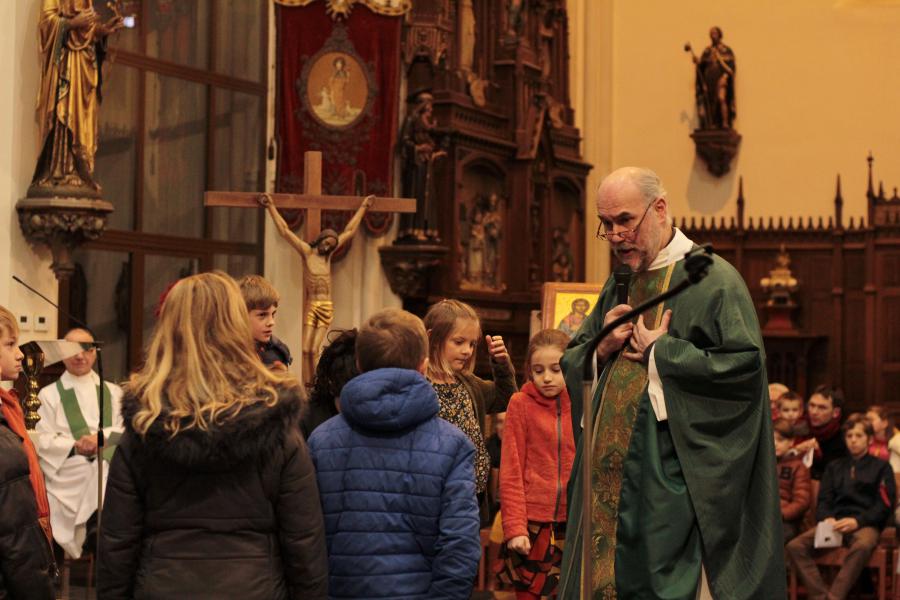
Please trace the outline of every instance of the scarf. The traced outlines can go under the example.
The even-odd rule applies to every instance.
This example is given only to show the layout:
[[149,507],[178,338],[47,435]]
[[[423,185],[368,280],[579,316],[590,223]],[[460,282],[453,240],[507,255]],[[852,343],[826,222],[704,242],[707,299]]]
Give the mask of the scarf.
[[52,542],[52,536],[49,518],[50,513],[44,479],[39,463],[37,453],[26,429],[23,410],[19,402],[17,393],[13,390],[8,391],[0,389],[0,400],[2,400],[2,412],[11,430],[17,434],[23,441],[23,448],[29,463],[31,484],[35,497],[39,522],[48,538]]

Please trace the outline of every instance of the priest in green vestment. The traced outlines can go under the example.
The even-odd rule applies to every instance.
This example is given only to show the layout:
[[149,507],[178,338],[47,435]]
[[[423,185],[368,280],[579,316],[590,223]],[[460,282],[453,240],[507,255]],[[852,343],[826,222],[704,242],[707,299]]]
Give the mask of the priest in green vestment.
[[[593,311],[573,339],[562,360],[571,401],[577,453],[569,488],[569,523],[561,577],[560,598],[695,600],[699,598],[772,600],[786,597],[779,501],[763,345],[756,313],[744,281],[732,266],[716,255],[705,280],[612,332],[596,349],[597,374],[589,412],[582,407],[582,367],[590,341],[607,322],[685,280],[684,257],[695,245],[671,223],[665,191],[655,172],[628,166],[609,175],[597,191],[598,237],[608,240],[617,259],[633,268],[626,305],[617,305],[613,278],[607,281]],[[591,451],[592,590],[582,595],[582,454]],[[587,445],[581,435],[583,417],[593,419],[593,442]]]

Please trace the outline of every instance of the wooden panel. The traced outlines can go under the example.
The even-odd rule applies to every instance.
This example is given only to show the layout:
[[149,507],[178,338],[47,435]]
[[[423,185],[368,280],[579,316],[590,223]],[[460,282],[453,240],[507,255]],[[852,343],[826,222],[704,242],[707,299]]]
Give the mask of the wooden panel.
[[900,287],[900,252],[892,252],[882,251],[876,255],[876,265],[878,276],[881,286],[888,287]]
[[844,263],[843,267],[844,273],[844,288],[862,290],[865,283],[865,257],[864,253],[857,251],[846,251],[844,254]]
[[883,363],[896,363],[900,366],[900,292],[896,292],[881,299],[878,313],[876,331],[879,341]]

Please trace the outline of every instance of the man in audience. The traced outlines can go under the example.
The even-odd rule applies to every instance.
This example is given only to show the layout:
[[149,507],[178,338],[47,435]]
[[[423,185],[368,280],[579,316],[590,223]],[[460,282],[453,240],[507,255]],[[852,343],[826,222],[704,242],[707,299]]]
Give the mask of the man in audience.
[[812,438],[795,445],[795,449],[801,454],[813,448],[815,452],[814,462],[810,470],[813,479],[820,480],[827,465],[834,460],[847,456],[847,449],[841,431],[840,419],[844,400],[843,394],[840,389],[825,385],[819,385],[809,399],[806,412]]
[[[39,435],[38,454],[46,482],[54,541],[71,557],[79,559],[85,547],[90,550],[93,537],[87,530],[95,527],[98,502],[97,430],[100,416],[98,395],[99,377],[93,370],[97,350],[91,348],[63,361],[67,369],[58,380],[42,389],[39,394],[41,404],[36,431]],[[122,390],[116,384],[104,382],[104,403],[103,426],[105,443],[101,453],[107,463],[104,467],[104,485],[117,438],[123,431],[120,409]],[[64,339],[74,342],[91,343],[95,340],[86,329],[76,328],[68,332]]]
[[842,545],[849,549],[840,569],[829,590],[824,584],[815,561],[817,528],[810,529],[787,544],[787,551],[807,589],[808,598],[835,600],[846,598],[878,542],[880,532],[890,518],[896,495],[893,471],[887,462],[868,454],[868,448],[874,432],[863,414],[853,413],[843,426],[843,436],[849,455],[831,461],[825,469],[818,497],[816,515],[819,527],[828,528],[842,535]]

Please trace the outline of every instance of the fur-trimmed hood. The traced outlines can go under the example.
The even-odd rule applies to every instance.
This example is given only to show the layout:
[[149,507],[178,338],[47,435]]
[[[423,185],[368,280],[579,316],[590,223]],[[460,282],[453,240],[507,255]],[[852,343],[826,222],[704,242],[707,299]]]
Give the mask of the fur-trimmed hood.
[[282,447],[288,435],[299,435],[299,421],[303,404],[298,391],[281,388],[279,392],[278,401],[272,408],[261,402],[243,408],[237,415],[209,425],[207,431],[195,427],[180,431],[173,437],[164,427],[165,406],[162,413],[152,424],[144,437],[133,430],[133,419],[139,409],[138,401],[132,394],[126,394],[122,402],[122,413],[126,428],[134,437],[136,442],[150,456],[194,470],[211,471],[227,470],[245,461],[264,457]]

